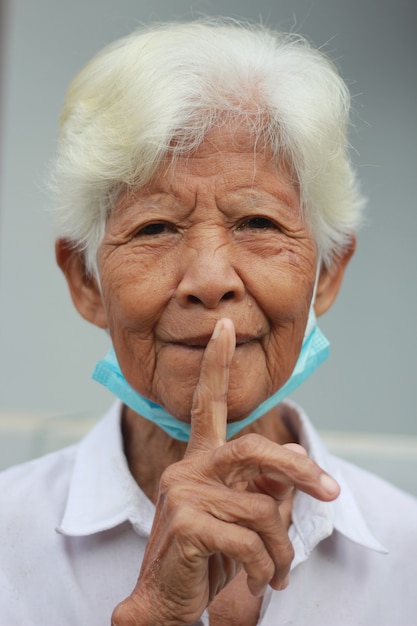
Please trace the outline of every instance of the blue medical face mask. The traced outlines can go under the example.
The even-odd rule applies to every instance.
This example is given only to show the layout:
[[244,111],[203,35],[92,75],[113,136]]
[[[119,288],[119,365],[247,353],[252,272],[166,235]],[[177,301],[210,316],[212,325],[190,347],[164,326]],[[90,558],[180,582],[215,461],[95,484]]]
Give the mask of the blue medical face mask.
[[[98,362],[93,373],[93,378],[103,385],[134,411],[156,424],[168,433],[172,438],[184,441],[189,441],[191,427],[189,423],[182,422],[171,415],[162,407],[142,396],[129,385],[120,369],[114,350],[110,349],[105,358]],[[300,354],[292,374],[286,383],[275,393],[258,406],[251,414],[241,421],[227,424],[227,440],[233,436],[277,405],[292,392],[329,356],[329,342],[321,332],[317,325],[313,307],[311,306],[306,329]]]

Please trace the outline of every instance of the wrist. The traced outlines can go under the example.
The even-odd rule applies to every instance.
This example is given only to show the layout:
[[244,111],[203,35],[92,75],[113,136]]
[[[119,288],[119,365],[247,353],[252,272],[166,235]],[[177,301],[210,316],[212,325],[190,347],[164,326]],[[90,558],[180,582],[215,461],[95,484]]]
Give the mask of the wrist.
[[182,620],[160,607],[149,607],[147,602],[139,602],[137,599],[130,596],[116,606],[113,612],[111,620],[111,626],[161,626],[162,623],[165,626],[193,626],[200,623],[198,618],[190,622]]

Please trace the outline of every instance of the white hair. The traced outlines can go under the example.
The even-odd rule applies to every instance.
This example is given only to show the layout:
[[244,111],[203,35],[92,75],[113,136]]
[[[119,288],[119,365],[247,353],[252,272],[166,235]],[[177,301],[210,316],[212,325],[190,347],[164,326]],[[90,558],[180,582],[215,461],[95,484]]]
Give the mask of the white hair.
[[55,208],[58,237],[67,239],[84,252],[88,271],[95,272],[97,251],[104,233],[107,217],[121,190],[127,186],[138,188],[146,184],[164,159],[192,153],[212,127],[232,119],[236,122],[249,124],[254,136],[254,145],[261,139],[269,145],[277,161],[284,156],[290,161],[299,186],[302,207],[310,224],[322,261],[328,266],[348,242],[359,223],[363,202],[349,156],[347,137],[350,103],[349,90],[328,58],[298,35],[278,33],[264,27],[222,19],[164,24],[137,31],[107,47],[89,62],[70,85],[62,115],[58,154],[51,178],[51,185],[55,195]]

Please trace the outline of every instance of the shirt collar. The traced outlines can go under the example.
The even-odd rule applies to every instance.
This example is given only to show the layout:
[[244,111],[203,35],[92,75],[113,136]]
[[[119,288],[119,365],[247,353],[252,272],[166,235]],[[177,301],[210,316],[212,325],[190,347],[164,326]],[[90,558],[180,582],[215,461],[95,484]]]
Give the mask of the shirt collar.
[[[153,504],[138,486],[130,472],[124,452],[121,429],[122,404],[118,400],[105,416],[80,443],[77,449],[64,515],[57,531],[63,534],[77,536],[89,535],[113,528],[122,523],[129,521],[138,533],[146,536],[150,533],[155,509]],[[337,480],[341,487],[341,494],[334,502],[326,503],[317,500],[301,492],[297,492],[294,501],[290,534],[296,554],[292,567],[306,559],[316,545],[336,530],[352,541],[365,547],[382,552],[387,552],[370,531],[350,489],[340,472],[337,465],[304,412],[292,402],[286,401],[280,405],[280,413],[286,424],[306,449],[310,457]]]
[[295,494],[292,515],[292,524],[289,534],[295,550],[295,556],[292,567],[305,560],[318,543],[331,535],[335,530],[353,542],[369,549],[384,553],[388,552],[372,533],[367,524],[358,506],[355,498],[340,469],[338,462],[328,451],[317,432],[304,412],[293,402],[286,400],[280,407],[280,414],[285,423],[294,434],[297,441],[308,451],[309,457],[315,461],[320,467],[334,477],[339,483],[341,490],[339,497],[334,502],[322,502],[300,491]]
[[122,404],[118,400],[103,418],[86,436],[78,446],[71,478],[69,492],[63,517],[57,531],[63,534],[75,536],[89,535],[113,528],[129,520],[139,534],[149,535],[154,515],[154,505],[141,490],[130,473],[123,447],[121,427]]

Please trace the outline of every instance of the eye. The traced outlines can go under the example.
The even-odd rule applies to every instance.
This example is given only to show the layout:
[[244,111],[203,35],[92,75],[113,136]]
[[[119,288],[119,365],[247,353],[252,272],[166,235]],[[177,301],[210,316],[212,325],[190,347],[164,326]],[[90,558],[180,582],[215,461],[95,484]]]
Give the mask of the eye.
[[239,226],[238,230],[248,229],[259,230],[279,230],[277,225],[271,220],[267,218],[263,217],[253,217],[245,219]]
[[135,234],[136,237],[145,236],[155,236],[160,235],[166,233],[171,233],[175,232],[175,227],[169,223],[159,222],[150,223],[139,229]]

